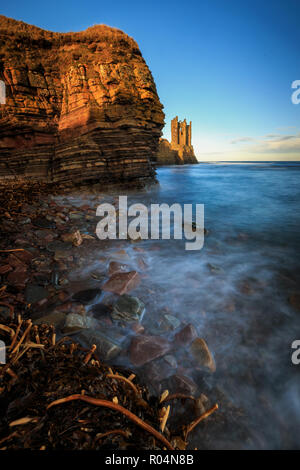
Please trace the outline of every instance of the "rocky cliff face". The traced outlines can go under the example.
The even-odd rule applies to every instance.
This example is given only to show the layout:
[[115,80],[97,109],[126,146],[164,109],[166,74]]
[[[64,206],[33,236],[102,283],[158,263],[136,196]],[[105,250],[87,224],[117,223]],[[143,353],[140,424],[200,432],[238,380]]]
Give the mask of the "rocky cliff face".
[[100,24],[78,33],[52,33],[0,15],[0,78],[6,83],[6,104],[0,106],[0,180],[17,177],[22,180],[40,180],[68,185],[85,181],[106,183],[150,179],[155,176],[150,162],[157,151],[159,139],[164,122],[164,116],[153,78],[134,40],[119,30]]
[[166,139],[160,139],[159,143],[159,147],[158,151],[156,155],[156,166],[171,165],[196,164],[198,161],[194,154],[193,146],[183,146],[178,149],[173,149],[171,143]]

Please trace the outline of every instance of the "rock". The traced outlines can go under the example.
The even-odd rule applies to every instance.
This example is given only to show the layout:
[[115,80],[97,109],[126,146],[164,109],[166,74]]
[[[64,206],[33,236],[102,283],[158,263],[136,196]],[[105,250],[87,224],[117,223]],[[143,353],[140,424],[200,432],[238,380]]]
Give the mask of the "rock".
[[13,253],[10,253],[8,257],[8,263],[12,266],[16,267],[21,266],[25,264],[30,264],[34,256],[31,252],[30,252],[26,250],[22,251]]
[[49,296],[49,292],[45,289],[42,287],[38,285],[30,285],[30,284],[26,286],[25,292],[25,296],[26,302],[30,303],[30,304],[41,301],[41,300],[46,298]]
[[300,294],[294,293],[289,298],[289,302],[296,310],[300,310]]
[[209,400],[207,396],[203,394],[202,394],[195,400],[194,404],[195,410],[197,417],[199,417],[205,413],[208,408],[209,402]]
[[74,333],[83,329],[84,329],[88,328],[88,324],[87,317],[84,316],[79,314],[73,313],[69,313],[66,318],[65,320],[65,324],[63,328],[63,333]]
[[187,345],[191,343],[197,336],[197,332],[195,328],[192,324],[188,324],[181,330],[175,335],[174,340],[178,345]]
[[172,355],[168,355],[170,354],[163,356],[163,361],[167,363],[167,365],[173,369],[175,369],[177,367],[177,363],[176,358]]
[[97,288],[91,288],[89,289],[82,290],[80,291],[75,293],[72,298],[75,302],[76,301],[80,302],[84,304],[88,304],[92,302],[96,297],[101,295],[101,289]]
[[4,319],[8,319],[10,316],[10,308],[8,306],[0,305],[0,318],[2,317]]
[[114,307],[113,311],[111,315],[114,320],[116,321],[135,322],[141,318],[145,308],[144,304],[136,297],[130,296],[125,294],[120,296]]
[[61,250],[56,250],[54,256],[54,260],[57,261],[64,260],[73,262],[73,257],[70,253],[69,251]]
[[129,267],[128,265],[113,261],[109,263],[109,269],[108,274],[110,277],[114,275],[114,274],[128,272]]
[[169,380],[170,385],[170,389],[176,393],[181,393],[190,395],[194,396],[197,390],[197,386],[193,380],[188,377],[184,375],[178,374],[174,374]]
[[157,336],[153,336],[141,335],[133,338],[130,347],[130,359],[133,365],[137,366],[141,366],[149,362],[166,354],[170,349],[170,344],[165,338]]
[[78,336],[80,340],[86,343],[90,348],[94,343],[96,346],[96,352],[103,361],[108,361],[113,359],[119,355],[122,349],[119,343],[105,334],[99,331],[91,330],[83,330]]
[[103,290],[115,293],[120,295],[124,294],[137,287],[141,280],[139,274],[135,271],[130,271],[132,272],[114,274],[102,287]]
[[138,322],[134,322],[131,326],[132,331],[137,335],[139,335],[143,333],[145,329],[143,325],[142,324]]
[[79,230],[69,234],[63,234],[62,237],[63,241],[66,242],[70,242],[75,246],[79,246],[82,244],[83,240]]
[[68,256],[71,254],[70,251],[72,248],[72,243],[68,242],[64,242],[58,240],[48,243],[47,248],[48,251],[56,253],[54,252],[59,251],[67,251],[66,256]]
[[46,324],[53,325],[57,328],[59,328],[63,323],[66,317],[66,313],[59,311],[54,311],[49,314],[43,316],[33,321],[34,324]]
[[173,330],[178,329],[181,323],[180,320],[173,315],[167,314],[165,315],[164,315],[161,323],[161,327],[167,330]]
[[111,308],[108,306],[102,303],[98,303],[98,304],[93,305],[91,312],[96,316],[94,317],[104,317],[108,316],[111,312]]
[[[198,163],[198,161],[194,154],[194,150],[191,144],[192,143],[186,144],[186,142],[191,142],[191,128],[187,125],[185,120],[182,122],[178,122],[178,118],[176,117],[172,120],[171,125],[172,139],[171,144],[167,139],[161,138],[159,144],[158,152],[156,155],[156,163],[158,166],[163,165],[173,165],[194,164]],[[177,142],[179,133],[182,140],[180,144]]]
[[208,368],[211,372],[215,372],[216,368],[215,362],[211,353],[204,339],[200,338],[196,338],[193,342],[190,349],[192,354],[194,358],[200,366],[203,366]]
[[130,258],[129,256],[125,250],[118,250],[113,253],[113,256],[123,259],[125,259],[129,260]]
[[41,217],[43,216],[39,217],[38,217],[32,220],[33,225],[34,225],[41,228],[53,229],[57,226],[56,225],[53,221],[49,221],[46,217]]
[[[6,106],[0,106],[0,146],[3,156],[0,163],[0,178],[13,178],[30,183],[38,180],[59,184],[65,188],[77,183],[86,184],[91,180],[98,182],[99,188],[110,183],[123,182],[145,185],[147,181],[155,180],[155,173],[151,164],[157,150],[158,142],[164,122],[164,115],[152,75],[134,40],[120,30],[103,25],[95,25],[85,31],[65,34],[46,31],[31,25],[1,16],[1,39],[5,45],[1,50],[1,76],[10,92],[6,95]],[[33,224],[44,228],[50,226],[40,217]],[[75,220],[85,215],[74,212],[69,217]],[[20,47],[20,29],[22,33],[23,51]]]

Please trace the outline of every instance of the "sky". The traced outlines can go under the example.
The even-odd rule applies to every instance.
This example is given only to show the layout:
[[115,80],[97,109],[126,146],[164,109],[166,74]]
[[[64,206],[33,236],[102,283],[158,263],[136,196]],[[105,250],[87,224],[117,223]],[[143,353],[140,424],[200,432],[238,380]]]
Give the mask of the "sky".
[[136,40],[155,80],[160,99],[164,106],[165,120],[164,137],[170,139],[170,120],[177,115],[182,120],[192,121],[192,141],[198,161],[237,160],[300,160],[300,104],[293,104],[291,98],[294,91],[291,87],[293,81],[300,80],[300,0],[273,0],[269,2],[254,0],[191,0],[187,2],[176,0],[151,0],[151,2],[124,0],[103,1],[99,0],[65,0],[46,2],[34,0],[11,0],[2,4],[1,14],[50,30],[63,32],[83,30],[94,24],[105,24],[121,29]]

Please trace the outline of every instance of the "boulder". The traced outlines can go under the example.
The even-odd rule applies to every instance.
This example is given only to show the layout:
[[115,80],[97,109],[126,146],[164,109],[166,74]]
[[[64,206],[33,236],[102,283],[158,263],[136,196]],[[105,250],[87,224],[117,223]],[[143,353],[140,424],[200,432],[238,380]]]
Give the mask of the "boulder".
[[215,372],[216,368],[215,362],[211,353],[204,339],[197,337],[193,342],[191,346],[190,350],[196,362],[201,366],[208,368],[211,372]]
[[102,287],[103,290],[115,293],[121,295],[126,293],[137,287],[141,280],[139,274],[135,271],[130,271],[132,272],[114,274]]
[[158,336],[151,336],[143,335],[141,336],[137,336],[133,338],[130,347],[130,359],[133,365],[137,366],[141,366],[147,363],[168,353],[170,349],[170,343],[165,338]]

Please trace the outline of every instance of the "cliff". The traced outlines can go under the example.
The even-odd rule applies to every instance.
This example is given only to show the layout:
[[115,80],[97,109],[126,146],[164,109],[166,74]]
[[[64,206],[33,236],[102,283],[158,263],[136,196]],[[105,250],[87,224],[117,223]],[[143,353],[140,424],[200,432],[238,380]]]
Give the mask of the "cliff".
[[173,165],[194,164],[198,163],[198,162],[194,154],[193,146],[184,145],[177,149],[172,148],[172,144],[166,139],[160,139],[159,143],[159,147],[158,151],[156,155],[156,166]]
[[164,122],[164,116],[153,78],[143,58],[135,41],[120,30],[103,25],[93,26],[82,32],[70,33],[53,33],[0,15],[0,78],[6,84],[6,104],[0,105],[0,181],[16,178],[22,181],[42,181],[70,185],[87,181],[106,183],[142,181],[154,178],[154,171],[150,163],[157,151],[159,139]]

